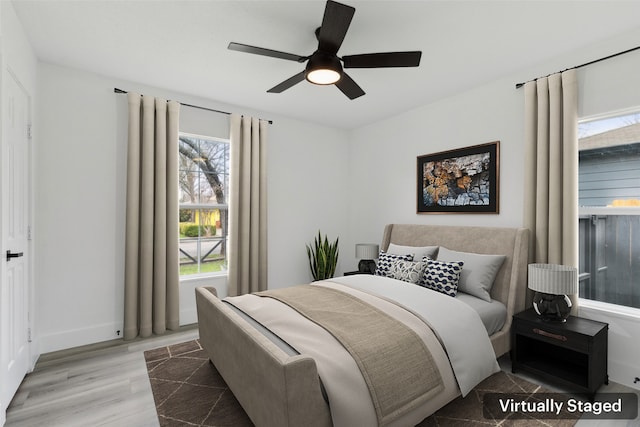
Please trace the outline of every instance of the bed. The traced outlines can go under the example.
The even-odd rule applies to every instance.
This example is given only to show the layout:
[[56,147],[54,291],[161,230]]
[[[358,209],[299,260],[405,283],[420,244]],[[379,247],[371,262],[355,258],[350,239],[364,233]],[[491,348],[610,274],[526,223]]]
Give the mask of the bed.
[[[503,260],[495,273],[488,298],[491,304],[502,306],[501,319],[498,323],[483,311],[486,304],[459,291],[456,298],[396,279],[380,276],[359,275],[337,278],[287,290],[274,290],[268,295],[252,295],[219,300],[212,288],[196,288],[196,298],[201,342],[211,360],[256,426],[414,425],[497,370],[496,358],[510,350],[511,315],[524,310],[527,297],[526,279],[528,230],[519,228],[439,226],[407,224],[388,224],[384,230],[381,247],[384,252],[407,252],[407,248],[437,247],[444,263],[447,256],[455,258],[464,255],[499,257]],[[339,297],[339,302],[329,298],[326,305],[354,304],[392,317],[383,327],[367,326],[371,321],[363,316],[359,327],[347,326],[343,329],[362,329],[362,335],[398,327],[393,336],[407,336],[414,344],[401,345],[408,352],[401,357],[393,356],[378,357],[358,356],[357,346],[363,337],[349,338],[356,341],[326,340],[340,336],[341,319],[336,325],[319,327],[308,316],[295,315],[305,300]],[[420,370],[436,372],[432,385],[421,380],[410,384],[413,377],[420,378],[419,374],[408,376],[400,394],[397,386],[385,388],[384,375],[400,377],[408,371],[402,363],[411,363],[415,355],[425,355],[429,360]],[[474,337],[472,350],[453,350],[458,346],[465,345],[459,337],[463,330]],[[428,317],[439,311],[457,314],[446,321]],[[415,305],[420,296],[416,292],[429,293],[434,296]],[[480,361],[466,360],[461,353],[471,354]],[[343,311],[351,314],[357,307],[346,305]],[[348,377],[358,378],[355,385],[345,383]],[[304,288],[312,296],[294,295]],[[342,320],[349,321],[360,316],[347,315]],[[362,365],[378,366],[368,371]],[[451,319],[466,323],[462,326]],[[438,330],[441,326],[451,331]]]

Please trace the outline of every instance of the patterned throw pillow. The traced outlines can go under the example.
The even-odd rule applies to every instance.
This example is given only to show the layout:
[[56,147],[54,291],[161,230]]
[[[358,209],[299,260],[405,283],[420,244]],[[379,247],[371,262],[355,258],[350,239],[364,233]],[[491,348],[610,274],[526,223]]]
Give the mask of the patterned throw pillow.
[[427,288],[455,297],[457,291],[458,283],[464,262],[447,262],[428,259],[427,266],[423,275],[422,280],[419,284]]
[[414,256],[410,254],[406,255],[400,255],[390,254],[383,251],[380,251],[378,259],[378,263],[375,271],[375,275],[390,277],[390,270],[393,263],[398,260],[412,261]]
[[389,277],[411,283],[418,284],[424,273],[427,263],[422,261],[415,262],[403,260],[396,260],[391,266],[389,273]]

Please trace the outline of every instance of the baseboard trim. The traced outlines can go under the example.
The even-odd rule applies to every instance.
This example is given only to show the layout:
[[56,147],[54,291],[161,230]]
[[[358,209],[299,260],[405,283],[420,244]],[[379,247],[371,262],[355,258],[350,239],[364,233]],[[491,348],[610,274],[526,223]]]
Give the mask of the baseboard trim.
[[640,390],[640,382],[634,383],[634,379],[636,378],[635,374],[638,370],[637,366],[634,366],[624,363],[613,360],[608,360],[608,373],[610,381],[627,386],[634,389]]
[[106,323],[86,328],[81,328],[63,331],[52,334],[44,334],[39,336],[39,354],[43,354],[107,341],[122,339],[122,324],[110,323]]
[[168,331],[162,335],[153,335],[152,337],[142,338],[138,337],[131,340],[126,341],[122,338],[103,341],[71,347],[44,353],[39,358],[38,363],[41,364],[50,362],[65,358],[74,357],[96,351],[102,351],[106,349],[114,349],[121,346],[132,348],[137,345],[155,339],[167,338],[184,332],[198,329],[198,324],[190,324],[186,325],[181,325],[179,329],[175,331]]
[[[37,344],[33,352],[39,355],[103,342],[115,340],[121,340],[123,337],[123,324],[114,322],[97,325],[91,327],[62,331],[50,334],[42,334],[37,337]],[[180,325],[181,327],[197,323],[197,314],[195,307],[187,309],[180,310]]]

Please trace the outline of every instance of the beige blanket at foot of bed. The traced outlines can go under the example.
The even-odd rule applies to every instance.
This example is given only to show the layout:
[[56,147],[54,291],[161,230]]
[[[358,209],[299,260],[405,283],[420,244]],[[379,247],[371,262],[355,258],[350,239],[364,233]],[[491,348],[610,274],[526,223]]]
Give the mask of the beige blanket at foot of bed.
[[430,351],[419,336],[404,324],[380,310],[354,296],[336,289],[319,286],[298,286],[256,293],[260,296],[273,298],[286,304],[333,335],[349,352],[356,362],[367,384],[376,413],[379,425],[385,425],[428,401],[432,397],[443,390],[443,383]]

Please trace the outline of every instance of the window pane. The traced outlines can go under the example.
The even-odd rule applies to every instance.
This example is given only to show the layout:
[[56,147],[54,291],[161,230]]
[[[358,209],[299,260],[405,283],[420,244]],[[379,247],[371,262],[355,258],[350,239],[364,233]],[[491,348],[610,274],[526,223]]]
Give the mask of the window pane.
[[591,215],[580,219],[581,246],[580,263],[581,271],[579,296],[583,298],[631,307],[640,308],[640,287],[637,278],[640,274],[640,241],[637,237],[640,232],[640,215]]
[[180,267],[181,275],[222,272],[226,270],[226,253],[228,220],[227,209],[229,173],[229,146],[228,141],[198,137],[182,134],[179,139],[180,161],[179,186],[180,214]]
[[640,200],[640,112],[605,119],[579,123],[579,140],[580,268],[580,297],[615,304],[640,308],[640,283],[636,279],[640,273]]
[[186,170],[180,172],[180,177],[179,188],[180,192],[179,199],[180,203],[189,203],[196,204],[200,202],[199,193],[199,172]]
[[228,188],[229,162],[229,142],[225,141],[180,135],[179,139],[180,161],[180,203],[225,203],[224,198]]
[[222,272],[226,270],[226,257],[227,235],[221,224],[226,215],[226,209],[190,209],[181,209],[181,217],[193,220],[180,223],[180,238],[179,242],[180,258],[180,269],[181,275]]

